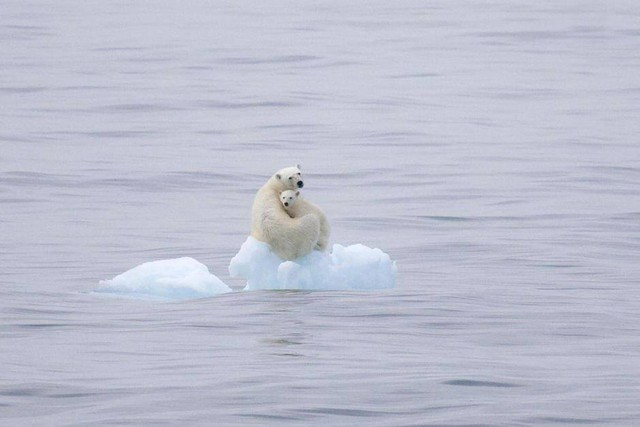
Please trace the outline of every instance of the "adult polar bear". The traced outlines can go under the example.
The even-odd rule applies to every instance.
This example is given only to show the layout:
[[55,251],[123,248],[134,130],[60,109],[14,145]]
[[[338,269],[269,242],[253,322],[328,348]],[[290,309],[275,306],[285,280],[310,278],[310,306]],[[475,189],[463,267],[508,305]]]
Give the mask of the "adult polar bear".
[[284,209],[280,201],[280,194],[284,191],[302,188],[304,184],[300,166],[295,166],[282,169],[275,173],[257,192],[252,209],[252,236],[256,239],[269,244],[272,250],[281,258],[285,260],[293,260],[312,252],[317,245],[320,235],[320,222],[317,216],[310,213],[299,218],[291,218]]

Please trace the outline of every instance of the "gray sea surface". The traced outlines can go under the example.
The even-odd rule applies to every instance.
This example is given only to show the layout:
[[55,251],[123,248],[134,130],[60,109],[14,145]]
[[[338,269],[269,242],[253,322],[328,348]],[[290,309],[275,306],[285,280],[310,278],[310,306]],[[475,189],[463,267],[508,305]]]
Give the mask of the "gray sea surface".
[[[0,425],[436,426],[640,425],[640,3],[636,1],[269,1],[43,1],[3,0],[0,10]],[[306,197],[323,208],[333,226],[332,242],[379,247],[398,262],[396,289],[374,292],[241,291],[243,282],[228,276],[227,265],[250,231],[250,208],[255,191],[279,168],[302,163]],[[143,262],[185,256],[195,257],[238,292],[203,299],[166,303],[100,297],[92,292],[99,283]]]

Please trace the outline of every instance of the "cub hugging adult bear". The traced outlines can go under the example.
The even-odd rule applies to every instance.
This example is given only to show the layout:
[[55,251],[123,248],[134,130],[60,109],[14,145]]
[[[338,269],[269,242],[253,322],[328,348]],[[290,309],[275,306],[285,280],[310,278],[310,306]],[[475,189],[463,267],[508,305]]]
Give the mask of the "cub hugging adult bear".
[[291,218],[281,205],[280,196],[283,191],[301,189],[304,184],[300,165],[279,170],[257,192],[252,209],[252,235],[255,239],[267,243],[278,256],[284,260],[294,260],[311,252],[316,248],[320,235],[320,219],[315,215],[310,213],[296,218]]

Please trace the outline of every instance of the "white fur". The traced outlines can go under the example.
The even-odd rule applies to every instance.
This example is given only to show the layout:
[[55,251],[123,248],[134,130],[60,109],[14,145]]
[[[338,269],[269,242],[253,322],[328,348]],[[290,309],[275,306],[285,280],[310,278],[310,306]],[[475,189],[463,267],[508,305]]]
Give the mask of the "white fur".
[[285,190],[280,195],[280,200],[286,212],[293,218],[299,218],[308,215],[313,215],[318,218],[320,225],[320,233],[316,249],[323,251],[327,250],[330,234],[331,232],[330,225],[323,211],[317,206],[307,200],[302,198],[299,191],[295,190]]
[[286,213],[279,200],[281,191],[298,189],[298,182],[303,180],[299,166],[282,169],[272,176],[257,192],[252,209],[252,236],[256,239],[269,244],[274,252],[284,260],[293,260],[312,252],[317,245],[320,234],[320,221],[316,215],[304,215],[300,217],[292,218]]

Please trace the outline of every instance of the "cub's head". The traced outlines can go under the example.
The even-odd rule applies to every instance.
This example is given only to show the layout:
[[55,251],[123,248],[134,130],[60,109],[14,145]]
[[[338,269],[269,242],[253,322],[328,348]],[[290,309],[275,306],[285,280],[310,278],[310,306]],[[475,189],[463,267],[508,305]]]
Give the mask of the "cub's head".
[[280,184],[284,189],[293,190],[304,187],[303,179],[300,168],[300,165],[296,165],[295,167],[290,167],[279,170],[274,176],[274,177]]
[[299,191],[290,190],[286,190],[281,193],[280,198],[281,202],[285,209],[290,209],[294,206],[300,195]]

